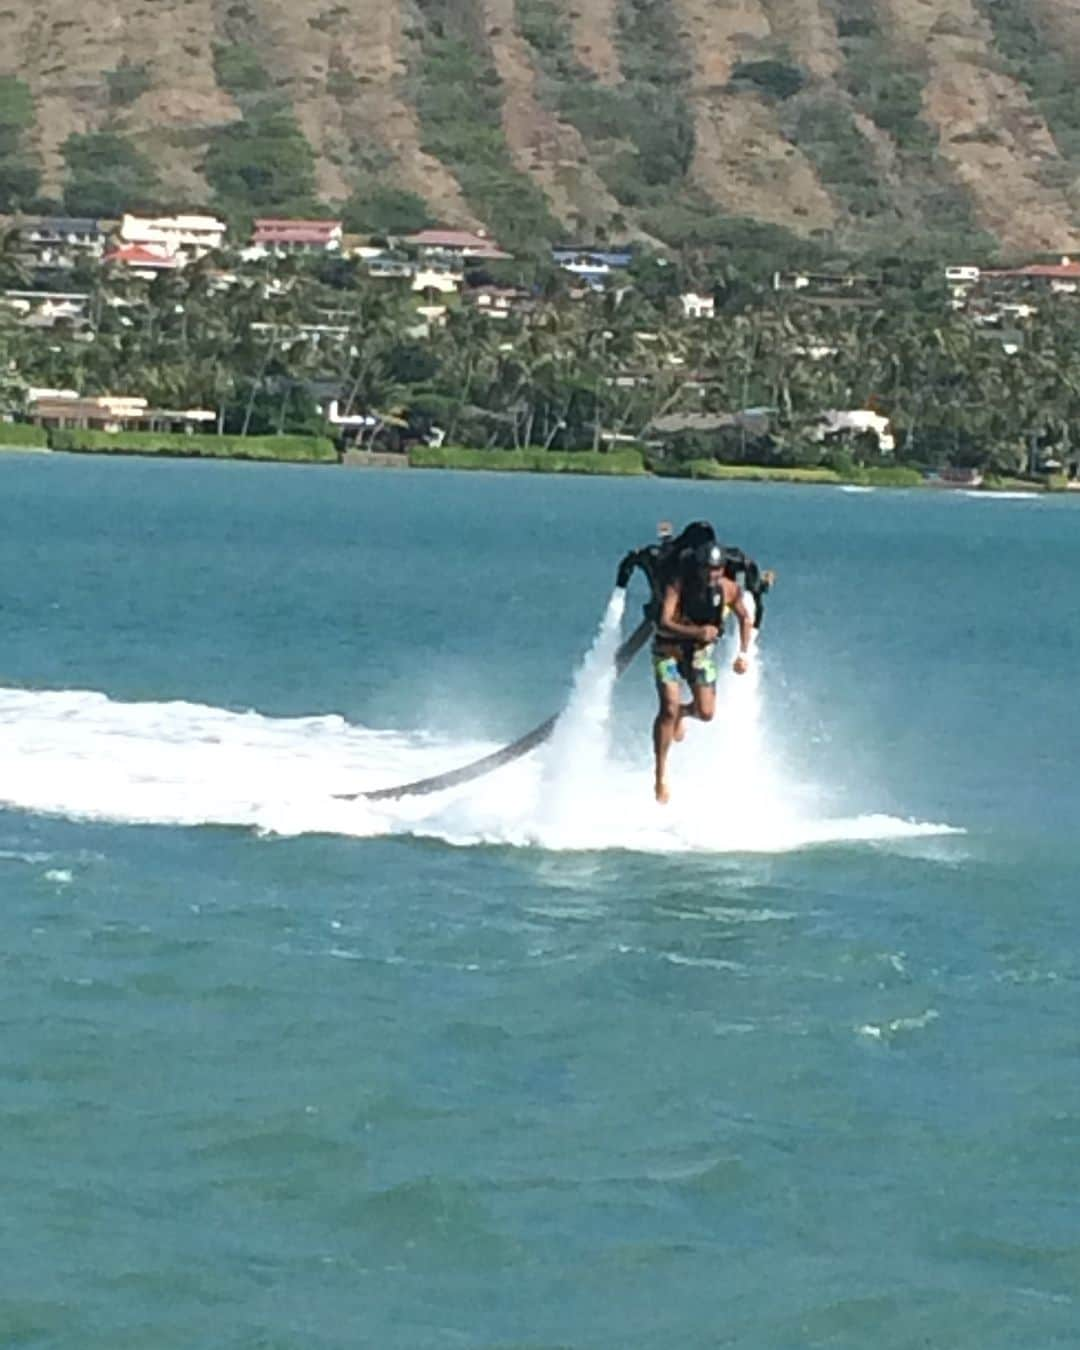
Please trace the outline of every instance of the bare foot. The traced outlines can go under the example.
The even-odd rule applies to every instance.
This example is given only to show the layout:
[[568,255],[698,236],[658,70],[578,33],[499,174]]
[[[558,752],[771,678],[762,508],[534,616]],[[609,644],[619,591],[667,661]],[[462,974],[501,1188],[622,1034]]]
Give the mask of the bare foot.
[[677,716],[673,732],[673,742],[683,742],[686,733],[684,713],[680,710]]
[[658,804],[668,804],[670,797],[670,792],[666,780],[658,780],[655,785],[655,798]]

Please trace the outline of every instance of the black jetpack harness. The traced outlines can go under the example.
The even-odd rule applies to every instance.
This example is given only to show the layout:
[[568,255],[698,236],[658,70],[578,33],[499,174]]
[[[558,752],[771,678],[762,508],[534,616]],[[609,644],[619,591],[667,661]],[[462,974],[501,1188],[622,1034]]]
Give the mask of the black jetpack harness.
[[[713,527],[708,521],[694,521],[676,535],[672,535],[670,526],[661,525],[657,542],[629,553],[620,562],[616,579],[617,586],[626,590],[635,571],[642,571],[651,591],[644,607],[644,616],[658,627],[665,590],[676,580],[699,579],[706,566],[720,564],[727,576],[739,583],[755,600],[755,628],[761,628],[764,610],[763,598],[771,586],[772,574],[761,570],[756,562],[738,548],[719,544]],[[719,611],[715,597],[706,597],[706,608]]]

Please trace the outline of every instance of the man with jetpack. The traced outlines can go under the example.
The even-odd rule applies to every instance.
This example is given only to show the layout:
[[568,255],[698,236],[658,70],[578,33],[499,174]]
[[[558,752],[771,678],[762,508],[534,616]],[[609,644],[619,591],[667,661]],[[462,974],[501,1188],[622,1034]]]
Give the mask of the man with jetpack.
[[[653,728],[656,801],[668,803],[667,758],[672,742],[684,739],[686,717],[710,722],[715,714],[717,673],[716,645],[723,634],[727,616],[732,613],[738,621],[739,647],[732,667],[736,675],[747,671],[754,628],[760,626],[763,611],[762,598],[774,579],[772,572],[763,572],[738,549],[721,546],[710,523],[697,520],[673,538],[670,523],[661,522],[657,543],[627,554],[618,567],[617,585],[626,588],[635,569],[644,571],[652,592],[644,613],[654,621],[652,660],[659,705]],[[738,578],[742,575],[746,592],[754,597],[753,605],[748,604]],[[690,689],[690,702],[683,702],[683,683]]]

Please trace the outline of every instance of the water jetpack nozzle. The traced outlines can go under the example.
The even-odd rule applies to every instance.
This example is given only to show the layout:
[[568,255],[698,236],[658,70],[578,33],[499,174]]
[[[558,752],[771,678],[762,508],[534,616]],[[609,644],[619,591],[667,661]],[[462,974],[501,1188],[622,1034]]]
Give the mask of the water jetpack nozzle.
[[618,567],[616,579],[616,587],[625,590],[628,586],[637,564],[637,551],[631,551],[621,561]]

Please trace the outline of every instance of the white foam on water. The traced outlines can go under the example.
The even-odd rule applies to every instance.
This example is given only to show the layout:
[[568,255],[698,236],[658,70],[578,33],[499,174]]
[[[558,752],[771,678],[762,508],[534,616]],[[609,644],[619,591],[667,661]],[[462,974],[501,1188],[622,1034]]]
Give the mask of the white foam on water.
[[746,675],[721,674],[716,718],[711,725],[689,722],[686,740],[671,749],[672,803],[662,808],[652,800],[651,750],[645,733],[635,753],[612,750],[613,656],[619,642],[624,596],[618,591],[609,603],[592,646],[578,672],[569,702],[549,742],[533,754],[477,781],[442,793],[376,802],[335,800],[334,793],[362,791],[427,777],[470,761],[498,747],[485,743],[452,743],[426,732],[396,733],[350,725],[337,715],[281,719],[188,703],[122,703],[96,692],[0,689],[0,803],[30,811],[112,822],[189,826],[234,825],[282,835],[318,832],[364,837],[416,834],[468,847],[483,844],[538,846],[553,850],[631,850],[657,852],[779,852],[838,842],[887,842],[956,832],[951,827],[875,813],[839,818],[828,815],[813,784],[794,783],[769,745],[764,726],[765,673],[758,653]]
[[1029,491],[1003,491],[962,490],[961,495],[969,499],[985,501],[1037,500],[1045,494]]

